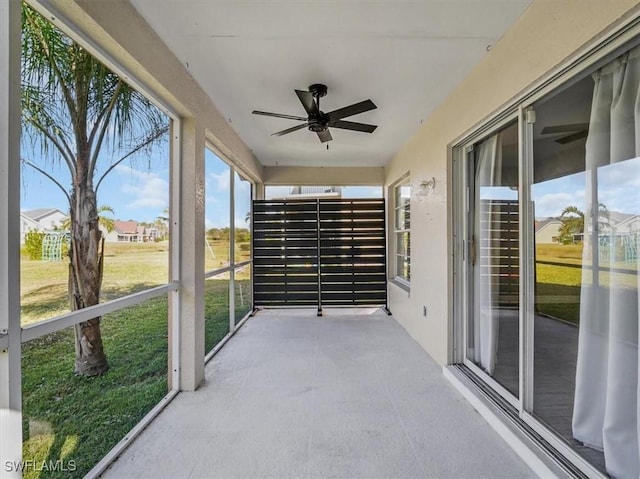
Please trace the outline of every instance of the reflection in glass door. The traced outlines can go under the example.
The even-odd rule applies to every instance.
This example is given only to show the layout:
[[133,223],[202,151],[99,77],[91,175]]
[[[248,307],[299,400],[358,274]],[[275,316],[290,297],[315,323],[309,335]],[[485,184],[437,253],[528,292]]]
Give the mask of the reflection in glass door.
[[471,209],[469,229],[472,234],[471,248],[472,308],[467,329],[467,357],[517,398],[519,385],[519,286],[518,157],[518,140],[517,123],[513,122],[495,134],[475,145],[473,152],[474,173],[472,178]]
[[532,196],[536,206],[535,250],[536,254],[534,378],[533,412],[594,466],[614,477],[637,477],[640,473],[638,374],[638,302],[640,223],[640,148],[637,137],[640,119],[636,105],[640,90],[640,51],[636,48],[558,94],[536,105],[537,118],[534,137],[534,181]]
[[468,216],[455,223],[470,246],[456,263],[464,279],[458,279],[460,318],[465,340],[465,365],[483,382],[510,402],[524,422],[588,476],[605,473],[614,478],[640,478],[639,299],[640,295],[640,47],[634,48],[528,105],[522,105],[520,158],[515,122],[474,144],[464,166],[453,172],[464,188],[458,191],[456,213]]

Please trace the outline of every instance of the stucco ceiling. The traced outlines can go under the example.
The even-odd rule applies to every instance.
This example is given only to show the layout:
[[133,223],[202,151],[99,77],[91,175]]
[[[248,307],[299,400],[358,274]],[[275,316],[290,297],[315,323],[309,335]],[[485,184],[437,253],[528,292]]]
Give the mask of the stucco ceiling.
[[[133,4],[188,69],[262,164],[267,165],[330,166],[384,166],[419,127],[422,123],[525,10],[532,0],[314,0],[132,0]],[[373,100],[378,109],[345,119],[379,125],[373,134],[331,129],[333,141],[323,145],[314,133],[304,129],[277,138],[270,134],[300,123],[290,120],[252,115],[254,109],[306,117],[294,89],[306,90],[311,83],[325,83],[329,94],[321,100],[321,109],[325,112],[367,99]]]

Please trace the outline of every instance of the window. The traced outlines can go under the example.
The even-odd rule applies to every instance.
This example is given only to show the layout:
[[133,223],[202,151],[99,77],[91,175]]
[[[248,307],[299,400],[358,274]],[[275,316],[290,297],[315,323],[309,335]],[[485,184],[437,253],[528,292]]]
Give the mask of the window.
[[394,241],[395,267],[394,278],[401,283],[408,285],[410,281],[410,195],[411,189],[409,181],[409,177],[407,174],[394,188]]

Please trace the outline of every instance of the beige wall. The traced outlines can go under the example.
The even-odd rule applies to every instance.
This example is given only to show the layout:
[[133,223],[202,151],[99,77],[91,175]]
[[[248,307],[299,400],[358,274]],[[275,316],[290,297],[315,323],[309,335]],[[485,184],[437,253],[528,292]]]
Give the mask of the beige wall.
[[[450,151],[449,145],[470,129],[511,100],[533,83],[556,68],[581,47],[600,36],[638,3],[634,0],[539,0],[534,3],[442,105],[429,117],[418,133],[407,142],[394,158],[386,170],[386,186],[390,185],[407,171],[411,172],[412,184],[420,180],[436,177],[436,188],[430,195],[411,199],[412,263],[411,293],[406,292],[395,285],[390,285],[390,307],[396,318],[436,361],[444,365],[450,356],[448,337],[452,319],[451,296],[452,275],[450,269],[451,243],[447,227],[449,219],[447,211],[449,198],[447,173]],[[422,306],[427,306],[427,317],[423,317]]]
[[265,167],[263,178],[265,184],[274,185],[311,185],[354,186],[381,186],[384,182],[384,169],[380,167],[285,167]]

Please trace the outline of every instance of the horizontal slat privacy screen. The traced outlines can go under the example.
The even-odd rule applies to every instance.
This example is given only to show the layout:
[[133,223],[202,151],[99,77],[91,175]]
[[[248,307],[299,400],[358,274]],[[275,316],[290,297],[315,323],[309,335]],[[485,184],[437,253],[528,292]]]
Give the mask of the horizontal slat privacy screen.
[[519,202],[515,200],[480,200],[480,240],[479,245],[480,275],[483,281],[490,285],[491,299],[491,304],[497,307],[518,307],[519,301]]
[[323,306],[386,306],[387,298],[386,291],[385,212],[384,199],[303,199],[297,200],[256,200],[253,204],[253,253],[254,307],[303,306],[317,306],[320,310]]

